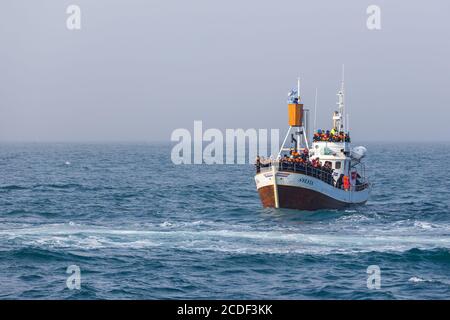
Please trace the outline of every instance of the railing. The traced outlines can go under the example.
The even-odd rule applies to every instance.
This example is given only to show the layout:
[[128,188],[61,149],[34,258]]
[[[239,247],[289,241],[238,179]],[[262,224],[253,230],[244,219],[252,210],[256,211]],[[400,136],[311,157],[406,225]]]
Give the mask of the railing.
[[369,187],[369,185],[370,185],[368,181],[366,181],[358,185],[355,185],[354,188],[355,191],[361,191]]
[[351,143],[351,141],[350,137],[342,139],[340,138],[330,138],[326,139],[322,138],[313,137],[313,142],[326,142],[343,143]]
[[[274,162],[263,163],[256,165],[256,169],[257,173],[264,172],[272,171],[272,166],[274,165],[278,167],[278,171],[285,171],[298,173],[313,177],[318,179],[336,188],[343,189],[343,184],[337,186],[332,174],[332,171],[328,171],[317,168],[309,164],[290,162],[276,161],[272,161]],[[360,183],[349,188],[355,191],[361,191],[369,187],[369,181],[363,178],[359,180]]]
[[324,182],[334,186],[334,180],[332,176],[332,171],[328,171],[317,168],[309,164],[291,162],[276,161],[269,163],[261,163],[260,166],[256,165],[257,173],[271,170],[273,164],[274,165],[278,166],[278,171],[284,171],[300,173],[309,176],[316,178]]

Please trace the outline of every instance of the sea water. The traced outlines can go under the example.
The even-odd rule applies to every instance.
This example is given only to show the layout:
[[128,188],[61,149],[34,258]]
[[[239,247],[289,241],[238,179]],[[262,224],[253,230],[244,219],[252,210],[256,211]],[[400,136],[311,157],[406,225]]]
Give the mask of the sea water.
[[[171,145],[162,143],[146,144],[47,144],[5,143],[0,145],[0,299],[325,299],[450,299],[450,173],[447,166],[450,155],[450,144],[422,144],[368,143],[367,171],[373,184],[373,191],[367,204],[342,210],[326,210],[314,212],[262,208],[254,182],[254,167],[250,165],[173,165],[170,159]],[[68,266],[78,266],[80,271],[80,290],[67,286]],[[374,265],[380,268],[380,289],[368,286],[368,267]]]

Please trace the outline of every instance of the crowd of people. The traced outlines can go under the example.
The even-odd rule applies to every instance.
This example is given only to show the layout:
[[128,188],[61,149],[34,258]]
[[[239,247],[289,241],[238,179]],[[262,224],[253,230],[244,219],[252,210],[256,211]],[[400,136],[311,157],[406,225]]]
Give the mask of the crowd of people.
[[323,130],[319,129],[315,134],[314,132],[313,141],[316,142],[320,141],[337,142],[350,142],[350,137],[348,133],[347,134],[342,131],[338,131],[334,128],[331,130]]
[[278,163],[278,171],[289,171],[296,172],[319,179],[335,187],[346,190],[350,190],[353,180],[357,191],[363,190],[367,185],[360,182],[361,177],[356,171],[352,173],[352,177],[340,173],[336,180],[333,177],[334,170],[330,161],[321,162],[319,158],[309,158],[309,152],[307,148],[304,148],[301,152],[291,149],[288,156],[287,154],[277,159],[277,162],[273,162],[273,158],[267,158],[267,159],[257,156],[255,165],[257,173],[261,172],[261,168],[272,166],[274,163]]
[[[331,162],[327,161],[323,164],[319,159],[315,158],[310,160],[309,157],[309,151],[305,148],[302,152],[298,152],[294,150],[291,150],[289,156],[287,154],[279,159],[279,170],[284,170],[298,172],[307,175],[312,176],[332,185],[334,185],[334,181],[332,176],[333,172]],[[257,157],[256,164],[257,172],[260,172],[260,167],[267,167],[271,165],[271,160],[269,159],[267,160],[263,158]]]

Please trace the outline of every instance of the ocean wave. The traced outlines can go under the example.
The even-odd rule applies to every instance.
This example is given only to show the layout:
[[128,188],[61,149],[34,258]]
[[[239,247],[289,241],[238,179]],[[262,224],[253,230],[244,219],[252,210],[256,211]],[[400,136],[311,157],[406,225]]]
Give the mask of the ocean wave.
[[136,249],[151,248],[168,248],[198,251],[208,250],[235,253],[294,253],[329,254],[333,253],[382,252],[400,252],[415,249],[421,249],[450,248],[450,236],[442,236],[438,238],[431,235],[406,235],[384,234],[332,234],[302,233],[278,230],[266,231],[247,229],[210,229],[202,230],[176,229],[167,225],[150,230],[112,229],[101,227],[88,227],[75,224],[57,224],[36,227],[12,229],[0,231],[0,239],[7,243],[22,246],[31,246],[57,248],[69,248],[87,250],[105,248],[132,248]]
[[423,284],[421,283],[428,284],[433,284],[437,285],[450,286],[450,282],[449,281],[445,281],[434,279],[426,279],[419,277],[415,276],[408,278],[408,282],[415,284]]
[[421,278],[417,277],[413,276],[415,277],[411,277],[408,281],[410,282],[417,283],[431,281],[429,280],[425,280]]
[[90,192],[95,191],[108,190],[109,191],[114,189],[113,187],[105,185],[88,185],[77,183],[48,183],[44,184],[34,184],[29,188],[35,191],[58,190],[67,190],[81,192]]
[[21,190],[26,190],[30,188],[20,185],[6,185],[4,186],[0,186],[0,190],[8,191]]
[[33,189],[45,188],[56,189],[67,189],[82,188],[84,187],[80,184],[76,183],[50,183],[48,184],[37,184],[33,186]]
[[438,228],[439,227],[429,222],[417,221],[415,221],[414,224],[414,226],[420,229],[430,230],[434,228]]

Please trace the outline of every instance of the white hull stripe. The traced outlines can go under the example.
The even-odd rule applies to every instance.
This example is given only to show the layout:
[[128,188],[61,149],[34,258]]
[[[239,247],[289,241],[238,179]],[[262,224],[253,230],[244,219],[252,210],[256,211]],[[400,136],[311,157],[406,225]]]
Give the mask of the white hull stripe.
[[[347,191],[339,189],[316,178],[298,173],[277,172],[276,176],[277,176],[276,181],[277,185],[282,185],[309,189],[323,194],[336,200],[347,203],[362,203],[368,200],[370,192],[370,188],[360,191]],[[274,184],[273,178],[273,174],[260,173],[255,176],[255,178],[257,189]]]

